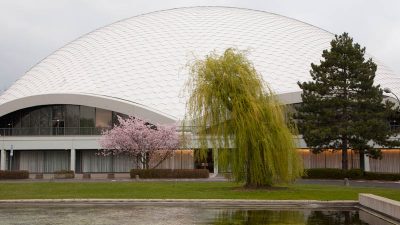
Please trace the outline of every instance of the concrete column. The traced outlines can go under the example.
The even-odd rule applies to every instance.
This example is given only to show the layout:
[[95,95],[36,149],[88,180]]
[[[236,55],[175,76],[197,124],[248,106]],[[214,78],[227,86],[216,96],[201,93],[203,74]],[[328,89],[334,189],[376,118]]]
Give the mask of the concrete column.
[[70,152],[70,170],[75,171],[76,159],[76,151],[75,149],[71,149]]
[[217,176],[218,174],[218,149],[213,149],[213,153],[214,169],[214,174],[212,175]]
[[5,149],[1,149],[1,159],[0,166],[0,170],[6,170],[6,151]]
[[370,171],[370,157],[367,156],[367,154],[364,154],[364,159],[365,171],[368,172]]

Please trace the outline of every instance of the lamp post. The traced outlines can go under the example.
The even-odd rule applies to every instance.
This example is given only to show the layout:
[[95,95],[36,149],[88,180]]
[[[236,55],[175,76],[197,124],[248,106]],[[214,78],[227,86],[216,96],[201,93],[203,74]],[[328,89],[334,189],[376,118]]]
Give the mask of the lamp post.
[[10,148],[10,158],[9,162],[10,160],[9,167],[9,171],[12,171],[12,165],[14,150],[13,149],[13,145],[11,145]]

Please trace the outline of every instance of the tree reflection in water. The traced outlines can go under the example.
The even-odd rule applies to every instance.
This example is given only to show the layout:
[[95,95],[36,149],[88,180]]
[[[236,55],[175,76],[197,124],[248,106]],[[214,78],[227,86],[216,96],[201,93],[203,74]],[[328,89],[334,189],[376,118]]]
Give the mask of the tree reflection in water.
[[304,225],[304,212],[300,211],[282,211],[260,210],[230,210],[228,211],[224,211],[218,215],[214,223],[212,223],[216,225],[235,224],[239,225],[242,224],[250,225],[253,224],[265,224],[272,225],[283,224]]
[[284,211],[262,210],[225,210],[220,213],[212,224],[217,225],[225,225],[229,224],[242,225],[276,225],[280,224],[303,225],[367,225],[367,223],[363,222],[359,219],[358,211],[289,211],[291,210]]
[[358,211],[312,211],[310,215],[308,216],[307,221],[307,225],[317,225],[321,224],[326,225],[334,225],[338,224],[345,225],[368,225],[368,223],[366,223],[360,220]]

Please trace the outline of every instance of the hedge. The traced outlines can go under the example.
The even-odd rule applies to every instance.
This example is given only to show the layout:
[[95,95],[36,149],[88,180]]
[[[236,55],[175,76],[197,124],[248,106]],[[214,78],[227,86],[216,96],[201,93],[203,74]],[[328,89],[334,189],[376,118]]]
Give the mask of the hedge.
[[208,178],[209,176],[209,171],[206,169],[178,169],[174,170],[170,169],[132,169],[130,172],[130,177],[135,179],[136,175],[139,175],[139,178],[147,179],[158,178],[162,179],[165,178],[182,178],[180,179],[189,178]]
[[61,170],[59,171],[55,171],[54,174],[54,178],[57,179],[71,179],[75,177],[75,172],[71,170]]
[[303,178],[306,179],[342,179],[346,178],[353,179],[378,180],[395,181],[400,180],[400,174],[384,173],[367,172],[363,172],[359,169],[354,169],[346,170],[330,168],[316,168],[312,169],[306,169]]
[[346,178],[353,179],[361,178],[362,176],[362,171],[358,169],[345,170],[330,168],[314,168],[312,169],[306,169],[303,178],[314,179],[342,179]]
[[29,172],[24,170],[16,171],[1,171],[0,169],[0,179],[28,179],[29,177]]
[[370,180],[378,180],[395,181],[399,181],[400,179],[400,174],[386,173],[379,173],[369,172],[365,172],[364,175],[363,179]]

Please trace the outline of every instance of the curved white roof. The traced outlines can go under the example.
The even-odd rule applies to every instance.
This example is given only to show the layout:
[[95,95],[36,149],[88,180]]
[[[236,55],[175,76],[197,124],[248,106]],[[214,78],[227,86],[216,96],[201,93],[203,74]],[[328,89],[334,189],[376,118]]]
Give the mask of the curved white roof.
[[[101,28],[81,37],[58,50],[36,65],[7,90],[0,98],[0,116],[18,109],[40,104],[78,104],[99,107],[130,114],[132,113],[156,122],[165,122],[183,119],[186,99],[183,93],[183,87],[188,75],[188,62],[196,58],[202,58],[213,50],[220,52],[230,47],[249,51],[248,57],[276,93],[283,96],[300,91],[296,81],[311,80],[309,73],[311,62],[318,63],[323,50],[329,48],[329,44],[335,35],[316,27],[287,17],[265,12],[245,9],[221,7],[194,7],[167,10],[136,16]],[[400,89],[400,79],[374,59],[378,65],[376,82],[399,93]]]

